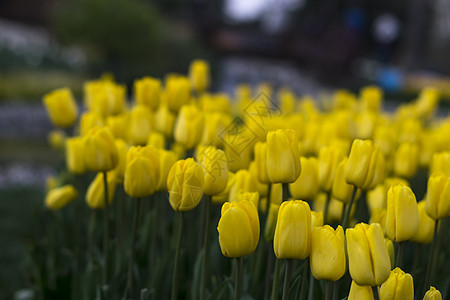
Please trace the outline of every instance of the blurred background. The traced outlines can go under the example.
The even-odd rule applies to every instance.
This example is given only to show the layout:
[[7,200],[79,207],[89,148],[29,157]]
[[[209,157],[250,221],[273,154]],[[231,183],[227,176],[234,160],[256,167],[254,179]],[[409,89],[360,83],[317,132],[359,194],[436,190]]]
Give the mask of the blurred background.
[[447,115],[450,91],[450,0],[384,0],[374,1],[352,0],[223,0],[219,1],[191,0],[0,0],[0,245],[8,245],[0,250],[0,299],[8,298],[25,286],[29,273],[26,255],[33,246],[28,241],[34,233],[38,212],[42,206],[45,178],[55,173],[55,153],[48,147],[47,134],[52,128],[41,102],[42,95],[58,87],[69,86],[80,100],[83,81],[99,77],[106,72],[111,72],[118,82],[126,84],[129,92],[134,79],[146,75],[161,77],[170,72],[186,73],[190,61],[196,58],[206,59],[211,63],[214,90],[232,93],[236,84],[246,82],[254,85],[263,81],[269,81],[276,87],[287,85],[297,92],[315,95],[338,88],[346,88],[356,92],[365,84],[377,84],[384,88],[389,101],[412,101],[422,87],[432,85],[442,91],[441,115]]

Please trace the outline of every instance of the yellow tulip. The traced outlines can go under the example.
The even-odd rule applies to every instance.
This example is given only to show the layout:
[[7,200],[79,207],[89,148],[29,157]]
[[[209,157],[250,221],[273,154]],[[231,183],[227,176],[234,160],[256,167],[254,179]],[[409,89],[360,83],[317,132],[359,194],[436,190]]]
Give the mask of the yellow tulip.
[[239,170],[235,175],[234,182],[230,189],[229,194],[229,201],[231,202],[236,200],[237,195],[240,191],[249,192],[257,192],[258,188],[257,187],[257,183],[256,178],[254,178],[252,174],[247,170],[243,169],[244,170]]
[[[104,178],[102,173],[98,173],[94,179],[89,186],[86,192],[86,201],[89,207],[95,209],[103,209],[105,203],[104,196],[105,198],[104,191],[105,191],[104,184]],[[108,203],[112,203],[114,196],[116,188],[117,181],[115,177],[113,172],[108,172],[107,175],[108,197]]]
[[272,243],[273,241],[276,227],[278,214],[280,206],[280,204],[270,203],[269,210],[268,215],[267,213],[267,218],[264,230],[264,234],[265,238],[268,243]]
[[212,203],[217,204],[222,204],[227,201],[228,201],[229,197],[229,193],[231,189],[235,182],[235,174],[229,171],[228,174],[228,179],[226,187],[222,192],[212,197]]
[[386,231],[389,238],[395,242],[399,242],[411,239],[418,231],[419,223],[419,216],[416,198],[413,192],[409,187],[400,184],[390,188],[387,195]]
[[313,227],[311,235],[311,248],[310,263],[312,275],[319,280],[326,280],[335,281],[341,278],[345,274],[346,266],[345,250],[344,245],[345,244],[343,227],[339,226],[335,230],[328,225],[321,227]]
[[450,216],[450,177],[445,176],[441,173],[436,173],[438,174],[431,175],[428,181],[427,193],[425,206],[426,212],[429,216],[435,220],[443,218]]
[[245,192],[241,191],[236,195],[236,199],[233,201],[242,201],[244,200],[252,202],[255,206],[257,208],[258,208],[259,202],[259,194],[256,192]]
[[219,235],[219,242],[221,249],[223,255],[227,257],[240,257],[248,255],[254,252],[258,244],[260,232],[260,227],[257,209],[252,202],[245,200],[240,201],[230,202],[224,202],[221,211],[221,216],[217,228]]
[[360,92],[361,99],[363,102],[365,110],[366,109],[372,111],[378,111],[382,105],[383,96],[383,92],[379,87],[375,86],[367,86],[362,88]]
[[141,198],[152,195],[156,189],[159,179],[159,153],[157,149],[151,146],[147,146],[143,147],[139,146],[133,146],[128,150],[126,166],[124,178],[124,189],[127,194],[134,198]]
[[389,278],[381,285],[380,290],[380,299],[393,300],[397,299],[408,300],[414,300],[414,291],[413,278],[410,274],[406,273],[398,267],[391,271]]
[[202,132],[204,124],[204,119],[203,114],[194,104],[183,106],[180,111],[175,124],[174,135],[175,140],[179,143],[183,144],[187,149],[191,149],[195,147],[199,143],[202,136]]
[[344,203],[348,203],[350,200],[353,190],[353,185],[349,184],[345,181],[345,170],[348,162],[348,158],[345,158],[337,165],[332,186],[332,196],[338,200]]
[[423,200],[418,203],[419,221],[418,231],[416,233],[411,239],[411,241],[416,242],[422,244],[427,244],[431,243],[433,239],[434,233],[435,220],[430,217],[426,212],[425,205],[426,205],[425,200]]
[[61,88],[53,91],[47,94],[43,97],[43,101],[47,112],[52,122],[55,126],[62,127],[70,127],[76,122],[78,113],[78,108],[75,100],[69,88]]
[[386,209],[387,205],[387,193],[390,187],[395,185],[402,184],[406,186],[410,186],[409,185],[408,181],[398,177],[390,177],[385,179],[384,183],[377,185],[374,189],[367,191],[367,201],[369,208],[370,213],[377,208],[382,209]]
[[385,238],[385,245],[388,252],[391,264],[391,269],[395,267],[395,248],[393,243],[391,239]]
[[383,283],[389,276],[391,264],[387,248],[386,247],[381,227],[377,222],[370,225],[363,223],[359,223],[353,228],[346,229],[346,234],[348,257],[350,275],[355,282],[359,285],[377,286]]
[[280,108],[281,112],[285,115],[293,113],[295,107],[296,97],[294,93],[288,88],[287,87],[283,87],[279,89],[278,95],[280,106]]
[[267,184],[271,182],[270,181],[267,172],[267,167],[266,163],[267,155],[267,143],[259,142],[257,142],[254,147],[254,152],[255,160],[257,168],[257,172],[258,180],[263,183]]
[[204,149],[200,155],[199,163],[203,168],[205,178],[204,183],[204,187],[203,194],[212,196],[221,192],[226,188],[228,179],[228,159],[223,151],[213,146],[209,146]]
[[381,227],[383,231],[385,237],[387,237],[386,224],[386,220],[387,210],[384,208],[374,208],[371,212],[369,222],[369,224],[376,223],[380,224]]
[[395,154],[394,163],[394,170],[396,175],[401,176],[406,178],[410,178],[414,176],[417,171],[419,156],[419,149],[417,145],[408,143],[402,143],[398,148]]
[[268,184],[261,183],[258,178],[258,171],[257,166],[255,161],[252,161],[248,169],[251,176],[254,180],[256,185],[256,189],[260,196],[262,197],[266,197],[268,193]]
[[191,158],[180,160],[175,163],[170,170],[167,180],[167,185],[169,193],[169,200],[170,204],[175,211],[186,211],[194,209],[199,203],[203,195],[204,175],[202,167]]
[[146,106],[142,105],[138,105],[131,108],[128,129],[128,140],[130,144],[135,145],[146,145],[148,137],[151,131],[155,129],[155,118],[151,110]]
[[323,216],[323,212],[321,211],[311,211],[311,226],[312,228],[317,227],[322,227],[324,224]]
[[164,96],[167,105],[170,111],[174,113],[178,112],[182,106],[186,105],[190,100],[190,83],[189,79],[183,76],[172,76],[167,80],[166,85],[163,96]]
[[205,94],[202,94],[199,100],[200,107],[203,112],[208,113],[217,113],[222,114],[229,113],[230,111],[230,102],[229,95],[225,93],[212,94],[208,94],[204,93]]
[[45,199],[45,203],[46,207],[52,210],[58,210],[62,208],[77,198],[78,194],[77,190],[71,185],[66,185],[64,186],[52,189],[48,192]]
[[359,285],[354,281],[353,280],[350,288],[350,292],[348,298],[348,300],[374,300],[372,289],[370,286],[361,286]]
[[66,142],[66,136],[64,132],[58,129],[59,130],[53,130],[49,133],[47,138],[50,145],[52,149],[59,151],[64,149],[64,146]]
[[422,131],[423,133],[423,126],[421,121],[416,118],[407,118],[406,120],[402,120],[399,125],[400,125],[399,131],[398,142],[401,144],[405,143],[410,144],[417,144],[420,142]]
[[229,167],[232,172],[236,172],[242,169],[246,169],[249,165],[251,160],[252,153],[252,149],[256,140],[254,136],[252,136],[249,130],[238,128],[236,128],[237,133],[231,131],[229,134],[225,134],[224,139],[224,149],[226,154],[229,161]]
[[210,82],[209,65],[206,61],[197,59],[191,62],[189,70],[189,76],[193,89],[197,91],[198,93],[202,93],[206,90],[208,89]]
[[[323,220],[324,222],[325,223],[329,223],[335,221],[340,221],[342,217],[342,213],[344,209],[344,203],[340,201],[339,201],[332,197],[329,204],[327,220]],[[323,214],[324,212],[326,201],[327,196],[326,193],[319,193],[315,198],[313,203],[314,205],[314,210],[319,211]],[[353,216],[355,211],[355,206],[353,206],[351,211],[349,216]]]
[[445,151],[447,152],[442,152],[433,154],[432,160],[430,168],[430,174],[441,173],[442,173],[447,176],[450,177],[450,151]]
[[83,136],[87,135],[92,128],[96,127],[100,127],[104,125],[103,119],[98,114],[91,112],[85,112],[81,115],[80,122],[80,135]]
[[125,86],[118,85],[113,82],[103,81],[96,85],[94,89],[90,90],[89,101],[89,110],[105,118],[111,114],[116,114],[124,111],[126,90]]
[[272,184],[270,194],[270,202],[273,203],[280,205],[282,203],[283,197],[283,189],[282,184]]
[[326,147],[321,147],[318,158],[318,170],[320,186],[323,191],[330,191],[332,187],[332,183],[335,175],[336,168],[340,161],[345,158],[347,151],[344,144],[340,142],[336,142]]
[[424,300],[442,300],[442,296],[439,290],[435,290],[437,289],[431,286],[430,287],[430,288],[426,293],[423,299]]
[[84,138],[84,154],[86,167],[90,170],[97,172],[109,171],[113,169],[117,166],[118,160],[118,152],[111,131],[106,127],[93,127],[89,132]]
[[377,127],[376,126],[374,133],[374,138],[373,140],[375,145],[378,145],[380,149],[383,153],[386,156],[390,155],[394,153],[397,140],[396,137],[396,133],[395,129],[388,125],[381,125]]
[[82,137],[75,137],[66,139],[66,161],[67,169],[71,172],[78,175],[86,172],[86,167],[84,155],[84,141]]
[[128,114],[119,114],[121,115],[108,116],[107,120],[106,121],[107,126],[109,127],[112,133],[115,138],[126,139],[127,139],[128,118]]
[[204,131],[203,129],[202,137],[200,143],[202,145],[213,145],[217,147],[223,147],[223,141],[222,134],[226,129],[226,128],[232,121],[229,115],[224,114],[220,113],[213,113],[209,114],[205,114]]
[[267,132],[267,155],[266,164],[268,177],[272,183],[292,183],[296,181],[300,174],[301,170],[300,157],[295,131],[291,129],[277,129],[279,130]]
[[165,147],[165,138],[163,134],[159,132],[155,131],[151,131],[153,132],[150,132],[147,142],[147,145],[150,145],[158,149],[164,149]]
[[156,124],[156,129],[160,132],[164,134],[167,139],[172,139],[173,130],[176,118],[176,117],[173,113],[169,111],[167,105],[163,104],[159,106],[159,107],[155,114]]
[[280,206],[274,238],[274,252],[278,259],[287,258],[305,259],[310,254],[311,238],[311,214],[309,205],[306,202],[299,200],[284,201]]
[[169,151],[162,149],[158,149],[159,153],[159,178],[158,183],[156,187],[156,191],[166,191],[168,187],[167,186],[167,180],[169,172],[171,168],[175,163],[177,160],[177,156],[173,151]]
[[319,179],[318,162],[316,158],[312,157],[311,158],[301,157],[301,162],[302,170],[297,180],[293,183],[289,185],[290,192],[293,198],[307,200],[311,200],[315,197],[319,190]]
[[162,91],[161,85],[161,81],[158,79],[150,77],[144,77],[134,81],[134,92],[137,105],[144,105],[153,111],[157,109],[159,105]]

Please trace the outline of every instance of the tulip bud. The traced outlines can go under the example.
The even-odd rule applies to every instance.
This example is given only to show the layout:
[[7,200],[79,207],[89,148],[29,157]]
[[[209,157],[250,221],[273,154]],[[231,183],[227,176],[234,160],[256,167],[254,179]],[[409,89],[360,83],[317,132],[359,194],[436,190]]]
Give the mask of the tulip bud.
[[415,235],[411,239],[411,241],[416,242],[422,244],[427,244],[431,243],[433,239],[434,233],[435,220],[430,217],[426,212],[425,206],[427,201],[423,200],[418,203],[419,223],[418,230]]
[[82,174],[86,172],[85,156],[84,151],[84,141],[82,137],[74,137],[66,139],[66,161],[67,169],[71,172],[75,174]]
[[164,94],[165,100],[167,104],[170,111],[174,113],[178,112],[182,106],[186,105],[190,100],[190,83],[189,79],[183,76],[172,76],[167,80],[165,89]]
[[159,153],[157,149],[151,146],[147,146],[143,147],[139,146],[133,146],[128,150],[124,181],[124,189],[127,194],[134,198],[142,198],[153,194],[157,186],[159,178]]
[[441,173],[436,173],[438,174],[431,175],[428,181],[427,193],[425,206],[426,212],[429,216],[435,220],[443,218],[450,216],[450,177],[445,176]]
[[318,227],[322,227],[324,224],[323,216],[323,212],[321,211],[311,211],[311,228]]
[[167,180],[169,172],[172,166],[176,163],[177,159],[177,155],[172,151],[168,151],[163,149],[158,149],[159,153],[159,179],[158,183],[156,187],[156,191],[167,191]]
[[124,140],[127,139],[128,118],[128,114],[119,114],[121,115],[109,116],[108,115],[107,122],[106,120],[107,125],[110,129],[113,135],[116,139],[119,138]]
[[204,175],[202,167],[191,158],[180,160],[175,163],[170,170],[167,180],[167,184],[169,193],[169,201],[172,207],[176,211],[186,211],[194,209],[199,203],[203,195]]
[[391,269],[395,267],[395,250],[394,245],[391,239],[385,238],[385,245],[388,252],[391,264]]
[[426,293],[423,299],[424,300],[442,300],[442,296],[439,290],[435,290],[437,289],[431,286],[430,287],[430,288]]
[[229,197],[229,202],[236,201],[237,194],[241,191],[248,192],[257,192],[257,185],[256,180],[248,170],[242,169],[244,170],[240,170],[235,174],[234,183],[230,188]]
[[396,299],[413,300],[414,298],[414,290],[413,279],[411,275],[403,271],[398,267],[391,271],[388,279],[381,285],[380,290],[380,299],[392,300]]
[[130,113],[128,132],[128,139],[130,144],[135,145],[146,145],[148,137],[151,131],[155,129],[155,118],[151,110],[146,106],[142,105],[138,105],[133,107]]
[[114,142],[114,139],[109,128],[105,127],[95,127],[91,129],[84,139],[84,151],[85,163],[87,168],[95,172],[100,172],[107,171],[111,170],[115,168],[118,162],[118,153],[117,148]]
[[267,171],[267,167],[266,163],[267,155],[267,143],[259,142],[257,142],[254,147],[254,150],[255,160],[258,172],[257,171],[258,180],[263,183],[267,184],[270,183],[269,176],[268,178]]
[[[94,179],[89,186],[86,192],[86,201],[89,207],[93,209],[103,209],[105,202],[105,197],[104,193],[105,189],[104,184],[104,178],[102,173],[98,173]],[[107,175],[108,197],[108,203],[111,204],[115,193],[117,181],[115,177],[113,172],[108,172]]]
[[396,242],[399,242],[411,239],[418,231],[419,221],[419,216],[416,198],[413,192],[409,187],[400,184],[390,188],[388,192],[387,199],[386,229],[387,234],[390,239]]
[[206,61],[197,59],[197,60],[192,61],[189,70],[189,76],[193,89],[197,91],[198,93],[202,93],[206,90],[208,89],[210,82],[210,78],[209,65]]
[[231,171],[236,172],[242,169],[246,169],[249,165],[251,160],[252,151],[253,144],[250,142],[251,136],[249,136],[249,130],[241,130],[239,127],[237,130],[237,134],[229,134],[225,135],[224,142],[224,147],[226,155],[229,161],[229,167]]
[[386,224],[386,220],[387,210],[383,208],[374,208],[371,213],[370,215],[369,224],[376,223],[380,224],[381,227],[383,231],[385,237],[387,237]]
[[233,201],[242,201],[244,200],[252,202],[255,206],[257,208],[258,208],[259,200],[259,194],[256,192],[245,192],[241,191],[236,195],[236,199]]
[[342,277],[345,273],[346,267],[346,263],[344,243],[344,232],[342,227],[338,226],[336,230],[328,225],[321,227],[316,227],[312,229],[311,238],[311,257],[310,259],[311,271],[314,277],[318,280],[325,280],[336,281]]
[[251,176],[255,182],[257,191],[261,197],[266,197],[268,193],[268,184],[261,183],[258,179],[258,172],[257,168],[256,163],[255,161],[252,161],[248,169]]
[[449,177],[450,177],[450,151],[445,151],[447,152],[442,152],[433,154],[432,162],[430,168],[430,174],[434,174],[440,172]]
[[224,93],[213,94],[209,94],[203,93],[205,94],[202,94],[199,100],[200,107],[203,112],[208,113],[217,113],[222,114],[229,113],[230,111],[230,100],[228,94]]
[[271,203],[269,209],[269,211],[267,215],[267,218],[264,230],[264,234],[265,238],[268,243],[272,243],[273,241],[276,227],[278,214],[280,206],[279,204]]
[[55,126],[62,127],[69,127],[73,125],[76,121],[78,113],[78,108],[74,98],[69,88],[61,88],[53,91],[45,95],[43,99],[44,104],[47,112],[52,122]]
[[161,104],[155,114],[156,124],[156,129],[160,132],[164,134],[166,138],[170,139],[172,138],[173,130],[176,118],[174,114],[170,112],[166,104]]
[[134,81],[134,92],[137,105],[145,105],[150,109],[154,111],[159,106],[162,88],[161,90],[161,80],[150,77],[143,77],[142,79],[138,79]]
[[350,228],[346,230],[347,249],[348,253],[349,267],[350,274],[353,280],[359,285],[377,286],[383,283],[389,276],[391,264],[388,252],[385,243],[381,227],[377,222],[370,225],[363,223],[359,223],[354,228]]
[[267,132],[267,158],[266,163],[268,176],[271,182],[276,183],[292,183],[296,181],[299,176],[301,171],[300,156],[297,141],[295,135],[295,131],[291,129],[277,129],[279,130]]
[[45,203],[46,207],[52,210],[58,210],[62,208],[77,198],[78,194],[77,190],[71,185],[66,185],[61,187],[52,189],[48,192],[45,199]]
[[202,152],[200,156],[199,162],[203,169],[204,176],[205,176],[203,193],[206,195],[214,195],[219,193],[223,191],[226,187],[228,179],[228,161],[225,153],[221,150],[213,146],[207,146]]
[[294,111],[296,99],[295,94],[288,88],[284,87],[279,89],[278,95],[280,106],[280,110],[281,110],[283,114],[290,114]]
[[[342,213],[344,209],[344,203],[340,201],[339,201],[332,197],[329,204],[327,220],[323,220],[325,224],[326,223],[329,223],[335,221],[340,221],[342,217]],[[314,202],[314,210],[322,212],[322,214],[324,213],[326,202],[327,197],[326,193],[319,193],[315,198],[313,204]],[[351,218],[354,215],[355,207],[354,205],[351,210],[350,214]]]
[[119,184],[124,182],[124,178],[126,166],[126,160],[129,147],[127,143],[124,140],[120,139],[115,139],[115,144],[117,148],[118,152],[118,163],[116,167],[113,171],[115,175],[114,175]]
[[82,136],[86,136],[92,128],[96,127],[100,127],[103,126],[103,120],[98,114],[91,112],[86,112],[81,115],[80,124],[80,135]]
[[320,186],[323,191],[330,191],[335,174],[336,167],[339,163],[346,155],[347,151],[345,148],[344,144],[340,142],[336,142],[329,146],[321,148],[319,153],[318,162],[318,166],[319,178]]
[[350,200],[353,190],[353,186],[345,181],[345,170],[348,162],[348,158],[344,158],[337,166],[332,186],[332,196],[338,200],[343,202],[344,203],[348,203]]
[[258,213],[256,208],[252,202],[245,200],[240,201],[230,202],[224,202],[221,211],[221,217],[219,221],[217,229],[219,234],[219,242],[221,249],[223,255],[227,257],[240,257],[248,255],[254,252],[258,244],[260,232],[260,227]]
[[59,130],[53,130],[49,133],[47,138],[50,145],[52,149],[59,151],[64,149],[64,146],[66,142],[66,136],[64,132],[58,129]]
[[394,164],[394,170],[396,175],[401,176],[406,178],[410,178],[414,176],[417,171],[418,162],[419,158],[419,149],[417,145],[408,143],[402,143],[398,148],[395,155]]
[[291,195],[294,199],[298,199],[311,200],[315,197],[319,190],[319,179],[318,162],[316,158],[312,157],[311,158],[301,157],[300,162],[302,169],[300,175],[297,180],[293,183],[289,185]]
[[375,86],[366,86],[361,89],[360,93],[361,99],[363,102],[364,108],[371,111],[378,111],[380,108],[382,104],[383,92],[379,87]]
[[186,105],[181,108],[175,124],[174,137],[176,141],[182,144],[188,149],[192,149],[199,143],[202,136],[202,131],[204,123],[203,113],[194,105]]
[[235,174],[231,172],[228,172],[228,178],[226,187],[221,193],[217,194],[212,197],[212,203],[217,204],[222,204],[227,201],[228,201],[229,197],[229,193],[231,189],[235,182]]
[[374,300],[372,289],[370,286],[361,286],[359,285],[354,281],[353,280],[350,288],[350,292],[347,300]]
[[396,134],[395,129],[390,126],[386,125],[382,125],[375,128],[374,135],[374,144],[379,146],[380,149],[386,157],[390,155],[394,152],[397,140],[396,139]]
[[220,148],[223,144],[223,139],[221,135],[226,129],[226,127],[232,122],[230,116],[220,113],[212,113],[210,114],[205,114],[205,119],[204,128],[200,144],[203,145],[213,145]]
[[165,138],[163,134],[159,132],[155,131],[152,131],[149,135],[147,142],[147,145],[150,145],[158,149],[164,149],[165,147]]
[[311,238],[311,214],[309,205],[306,202],[299,200],[284,201],[280,206],[274,238],[274,252],[278,259],[287,258],[305,259],[310,254]]

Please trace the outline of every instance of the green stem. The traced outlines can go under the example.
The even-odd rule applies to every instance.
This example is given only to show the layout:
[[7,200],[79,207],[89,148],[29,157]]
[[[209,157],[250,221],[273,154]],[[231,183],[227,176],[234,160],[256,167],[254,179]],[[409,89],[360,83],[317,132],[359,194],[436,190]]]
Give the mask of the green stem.
[[266,271],[265,280],[264,300],[266,300],[269,298],[270,288],[270,279],[272,274],[273,262],[274,255],[272,251],[268,251],[267,267]]
[[104,260],[102,278],[102,285],[106,285],[108,281],[108,263],[109,259],[108,259],[109,237],[109,222],[108,217],[109,219],[108,209],[109,205],[108,200],[108,191],[107,176],[107,172],[105,171],[103,172],[104,186],[104,208],[103,231],[103,256]]
[[141,203],[141,198],[137,198],[133,208],[133,219],[132,232],[130,244],[130,249],[129,264],[128,268],[127,287],[127,294],[132,293],[133,289],[133,271],[135,256],[135,247],[137,231],[138,224],[139,214]]
[[271,300],[276,300],[278,297],[278,290],[279,276],[281,264],[279,259],[276,259],[274,275],[273,281],[272,288]]
[[242,283],[242,276],[243,262],[243,258],[241,257],[237,257],[236,259],[235,257],[235,262],[236,266],[235,271],[236,272],[235,277],[235,291],[234,299],[236,300],[240,300],[241,295]]
[[307,258],[304,260],[303,267],[303,273],[301,279],[302,280],[301,284],[300,295],[300,299],[305,299],[305,294],[307,289],[306,287],[308,274],[309,272],[309,258]]
[[265,228],[268,217],[269,212],[270,208],[271,198],[271,193],[272,185],[270,182],[268,185],[267,197],[266,199],[265,212],[264,219],[262,224],[263,224],[262,228],[264,229]]
[[323,218],[324,224],[328,223],[327,222],[329,207],[331,200],[331,193],[329,190],[326,194],[327,196],[324,209]]
[[289,295],[289,283],[291,274],[292,264],[292,259],[287,259],[286,264],[285,275],[283,287],[283,294],[282,298],[283,300],[287,300]]
[[350,201],[346,206],[345,213],[342,222],[342,226],[345,232],[345,229],[347,229],[350,215],[351,209],[353,205],[354,202],[357,189],[357,187],[355,186],[353,186],[352,194],[350,200]]
[[205,222],[204,235],[204,239],[203,251],[204,249],[202,264],[201,280],[200,291],[200,299],[203,300],[205,299],[205,292],[207,268],[207,264],[209,256],[209,242],[210,214],[211,196],[206,196],[204,200],[205,212],[205,219],[204,224]]
[[312,274],[312,272],[310,272],[309,287],[308,296],[308,300],[313,300],[314,298],[314,286],[315,280]]
[[377,286],[373,287],[372,288],[373,293],[374,297],[374,300],[378,300],[380,299],[379,297],[378,290]]
[[333,286],[334,286],[333,291],[333,298],[331,299],[336,300],[339,298],[339,292],[340,280],[336,280],[338,281],[334,281]]
[[287,183],[282,183],[282,200],[283,202],[288,200],[289,194],[289,184]]
[[183,212],[177,212],[178,216],[177,215],[178,221],[178,226],[177,241],[175,254],[174,261],[173,278],[172,283],[171,298],[172,300],[176,300],[177,298],[178,284],[178,268],[180,252],[182,236],[183,222]]
[[326,289],[325,300],[331,300],[332,289],[333,283],[332,281],[327,280],[326,285]]
[[401,241],[403,242],[399,242],[398,245],[396,261],[396,266],[400,268],[401,268],[402,264],[404,248],[404,244],[405,242]]
[[437,246],[438,234],[439,219],[438,218],[435,222],[433,238],[432,246],[431,247],[430,252],[428,265],[424,283],[423,291],[427,290],[430,284],[430,280],[432,279],[433,267],[434,258]]

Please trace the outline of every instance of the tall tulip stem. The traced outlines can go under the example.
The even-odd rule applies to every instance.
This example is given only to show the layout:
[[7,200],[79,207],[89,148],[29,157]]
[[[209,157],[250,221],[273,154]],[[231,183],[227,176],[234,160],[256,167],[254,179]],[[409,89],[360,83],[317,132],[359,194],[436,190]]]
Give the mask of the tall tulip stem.
[[357,191],[357,187],[355,186],[353,186],[352,194],[350,200],[345,209],[345,213],[343,217],[342,224],[343,229],[345,230],[348,226],[349,219],[350,215],[351,209],[355,200],[356,193]]
[[206,196],[204,200],[205,201],[204,206],[205,204],[205,215],[204,213],[205,218],[204,225],[205,223],[204,231],[204,235],[203,242],[204,240],[203,250],[204,250],[203,254],[202,267],[201,276],[200,295],[200,299],[203,300],[205,299],[205,287],[206,283],[207,265],[209,254],[209,239],[210,217],[211,196]]
[[272,287],[272,291],[271,298],[272,300],[276,300],[278,297],[278,284],[279,280],[280,266],[281,264],[279,259],[276,259],[274,275]]
[[[282,183],[282,201],[287,201],[289,196],[289,184],[287,183]],[[269,206],[270,208],[270,205]]]
[[331,296],[332,292],[333,282],[328,280],[327,279],[326,288],[325,300],[331,300]]
[[107,284],[108,264],[109,259],[108,259],[109,237],[109,221],[108,223],[109,213],[108,193],[107,172],[105,171],[103,172],[104,190],[104,207],[103,230],[103,256],[104,260],[102,278],[102,284],[105,285]]
[[172,300],[176,300],[177,298],[178,284],[178,268],[180,252],[182,236],[183,220],[183,212],[177,212],[178,224],[177,241],[175,254],[174,261],[173,277],[172,282],[171,298]]
[[133,289],[133,269],[135,257],[135,247],[137,231],[138,224],[139,214],[141,203],[141,198],[137,198],[133,208],[132,232],[130,244],[130,249],[129,264],[128,268],[127,289],[127,293],[131,293]]
[[378,300],[380,299],[379,297],[378,288],[379,287],[376,286],[372,287],[372,291],[374,296],[374,300]]
[[238,257],[236,258],[235,259],[235,288],[234,293],[235,291],[234,298],[236,300],[240,300],[242,285],[242,275],[243,263],[243,259],[242,257]]
[[435,252],[436,252],[438,237],[438,232],[439,220],[438,218],[435,222],[432,245],[430,250],[429,259],[427,267],[427,270],[425,278],[423,291],[427,290],[430,284],[430,281],[432,277],[433,269],[433,264],[434,260],[437,255]]
[[285,274],[284,282],[283,287],[283,294],[282,298],[283,300],[287,300],[289,295],[289,284],[292,268],[292,259],[287,259],[286,263]]
[[329,206],[331,201],[331,191],[328,191],[326,194],[326,200],[323,214],[323,218],[324,224],[326,224],[328,217]]
[[404,249],[404,243],[406,242],[399,242],[398,244],[398,248],[396,260],[396,266],[400,268],[401,268],[402,264],[403,255]]

